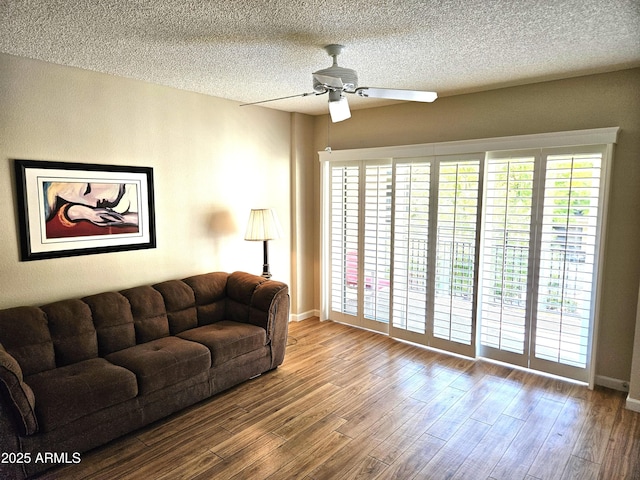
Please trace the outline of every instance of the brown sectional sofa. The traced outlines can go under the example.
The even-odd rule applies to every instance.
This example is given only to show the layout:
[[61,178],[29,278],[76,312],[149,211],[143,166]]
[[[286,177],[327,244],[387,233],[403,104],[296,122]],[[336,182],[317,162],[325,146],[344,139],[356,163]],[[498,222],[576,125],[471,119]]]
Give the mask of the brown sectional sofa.
[[80,461],[81,453],[143,426],[280,365],[284,359],[289,315],[288,285],[241,272],[229,273],[216,272],[77,299],[64,300],[40,307],[20,307],[0,310],[0,456],[0,478],[23,478],[54,466],[51,461]]

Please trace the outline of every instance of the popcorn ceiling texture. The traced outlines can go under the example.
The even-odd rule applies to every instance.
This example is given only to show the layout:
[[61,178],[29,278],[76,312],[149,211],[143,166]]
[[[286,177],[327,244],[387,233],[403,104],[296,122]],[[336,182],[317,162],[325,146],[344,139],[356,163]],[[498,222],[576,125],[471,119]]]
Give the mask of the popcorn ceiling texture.
[[[361,86],[437,91],[442,96],[640,66],[640,2],[636,0],[375,0],[367,1],[319,0],[1,0],[0,5],[0,52],[127,77],[243,102],[249,102],[312,91],[311,73],[332,64],[322,46],[339,42],[347,47],[339,59],[339,65],[357,70]],[[314,114],[327,113],[326,96],[276,101],[265,105],[272,108]],[[386,101],[348,96],[352,109],[381,105]]]

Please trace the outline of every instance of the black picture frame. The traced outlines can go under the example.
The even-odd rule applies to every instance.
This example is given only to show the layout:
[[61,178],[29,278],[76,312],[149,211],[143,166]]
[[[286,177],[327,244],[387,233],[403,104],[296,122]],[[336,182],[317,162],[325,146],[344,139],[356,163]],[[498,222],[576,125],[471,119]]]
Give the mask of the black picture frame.
[[154,248],[156,244],[153,168],[147,167],[14,159],[21,260],[26,261]]

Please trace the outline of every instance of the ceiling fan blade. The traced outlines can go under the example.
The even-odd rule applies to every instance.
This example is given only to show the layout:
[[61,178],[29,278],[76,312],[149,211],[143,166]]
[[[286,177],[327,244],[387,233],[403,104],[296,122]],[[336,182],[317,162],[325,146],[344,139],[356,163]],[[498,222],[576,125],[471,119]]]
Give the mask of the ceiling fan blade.
[[434,102],[437,98],[437,93],[435,92],[420,91],[396,89],[391,89],[368,87],[360,87],[356,89],[355,93],[362,97],[375,98],[381,98],[399,100],[425,102]]
[[292,98],[299,97],[304,97],[314,95],[320,95],[327,92],[308,92],[306,93],[298,94],[287,96],[281,97],[265,100],[248,103],[241,104],[240,106],[247,106],[260,104],[274,101]]
[[338,89],[343,89],[344,86],[341,78],[315,73],[313,73],[313,77],[321,84],[328,87]]
[[339,100],[329,101],[329,110],[332,122],[334,123],[342,121],[347,119],[351,117],[350,109],[346,98],[341,96]]

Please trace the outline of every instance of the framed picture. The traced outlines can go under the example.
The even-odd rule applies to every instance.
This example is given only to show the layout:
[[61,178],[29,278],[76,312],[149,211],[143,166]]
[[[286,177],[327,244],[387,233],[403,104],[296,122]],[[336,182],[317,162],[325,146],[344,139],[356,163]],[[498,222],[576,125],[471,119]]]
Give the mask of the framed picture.
[[25,160],[15,160],[15,169],[18,215],[20,231],[21,260],[25,261],[140,249],[156,248],[153,182],[153,168]]

